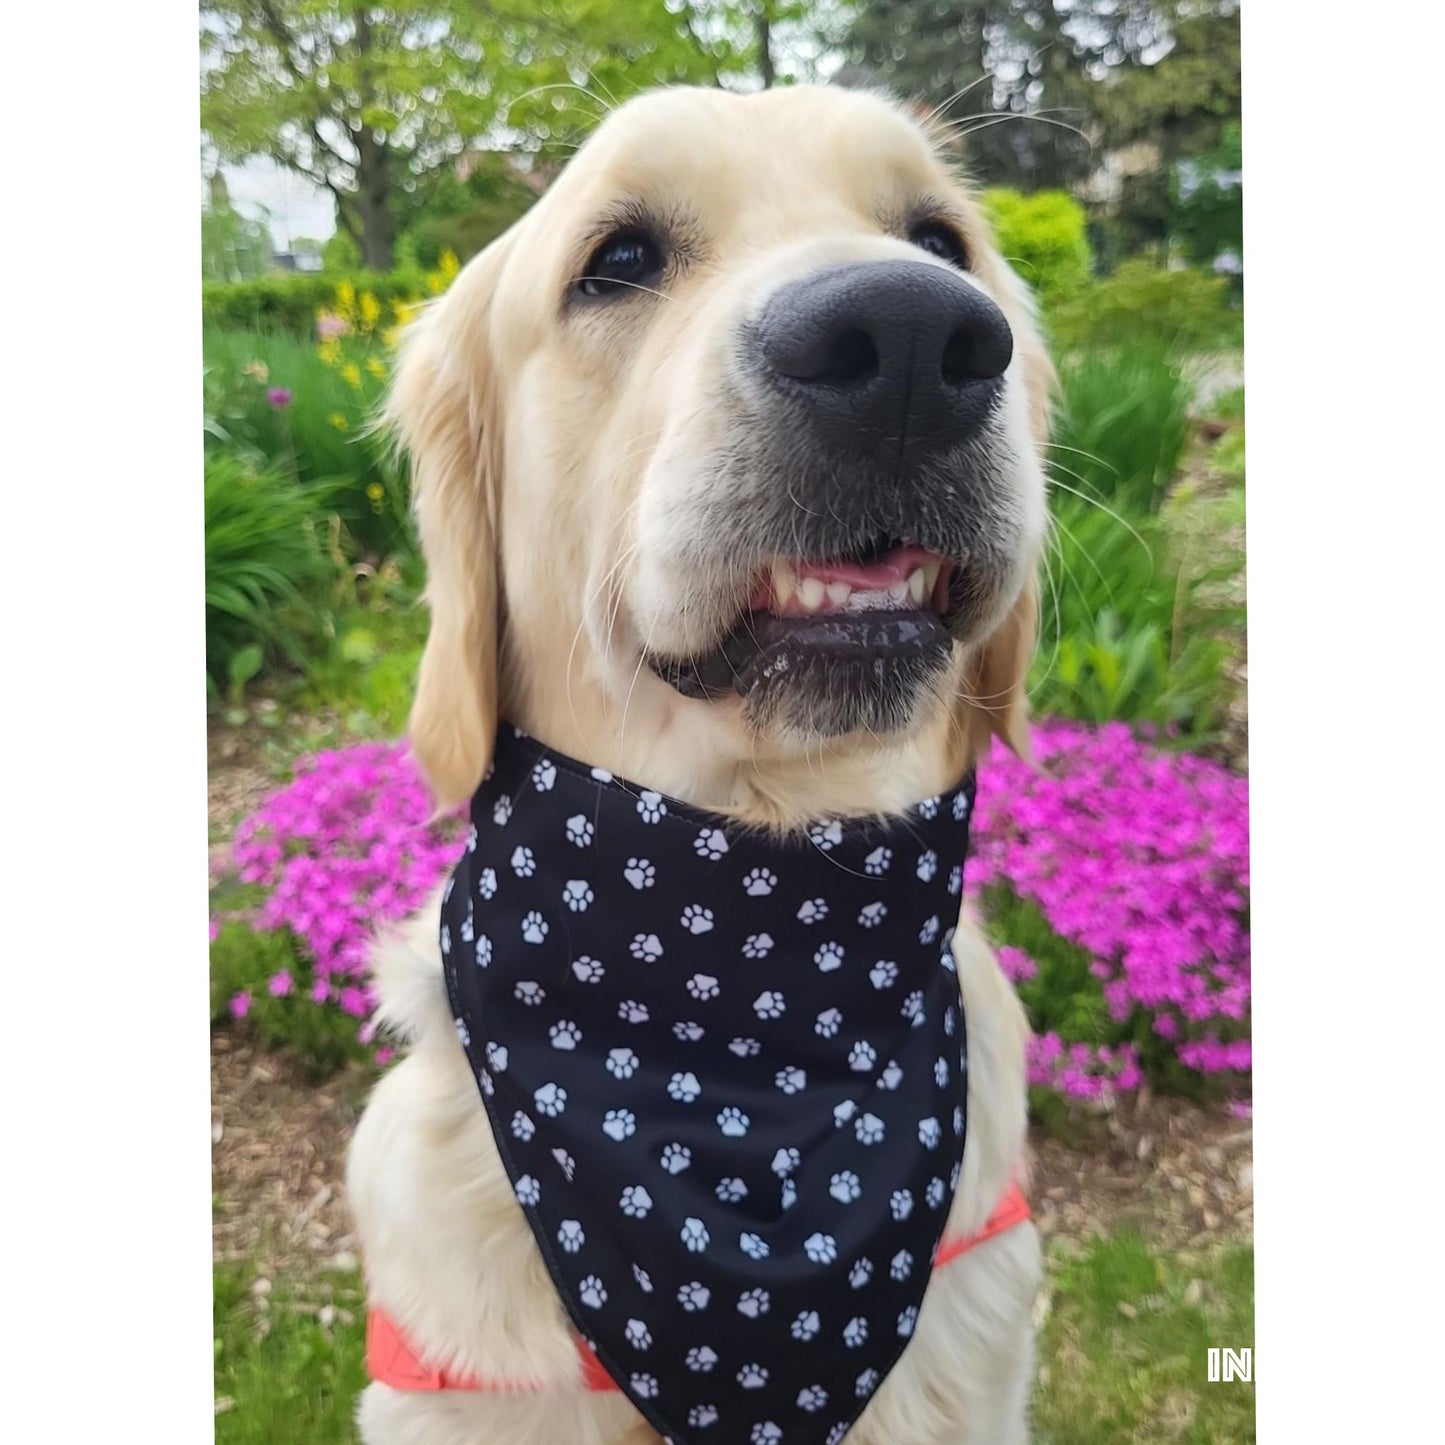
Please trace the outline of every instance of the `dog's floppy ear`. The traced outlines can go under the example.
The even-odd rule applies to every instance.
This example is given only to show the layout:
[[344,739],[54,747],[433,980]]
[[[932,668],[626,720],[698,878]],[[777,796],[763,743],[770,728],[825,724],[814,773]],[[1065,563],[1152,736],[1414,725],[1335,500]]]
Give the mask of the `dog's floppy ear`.
[[465,267],[444,296],[430,306],[407,331],[383,419],[410,458],[412,499],[428,574],[425,598],[432,616],[408,727],[410,745],[440,809],[447,810],[473,794],[491,758],[498,715],[499,588],[497,538],[501,447],[489,341],[491,302],[505,254],[499,241]]

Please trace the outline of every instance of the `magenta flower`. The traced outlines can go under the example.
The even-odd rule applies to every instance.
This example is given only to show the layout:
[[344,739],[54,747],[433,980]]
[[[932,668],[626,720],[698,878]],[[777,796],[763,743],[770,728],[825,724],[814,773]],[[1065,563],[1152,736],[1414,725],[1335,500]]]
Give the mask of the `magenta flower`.
[[290,995],[293,990],[293,980],[289,971],[281,970],[272,976],[268,983],[268,991],[274,997],[284,997]]
[[233,995],[229,1002],[229,1011],[232,1017],[237,1020],[244,1019],[249,1013],[251,1002],[251,994],[246,991],[239,991]]
[[279,411],[288,408],[292,401],[292,392],[286,387],[275,387],[267,391],[267,399],[272,408]]

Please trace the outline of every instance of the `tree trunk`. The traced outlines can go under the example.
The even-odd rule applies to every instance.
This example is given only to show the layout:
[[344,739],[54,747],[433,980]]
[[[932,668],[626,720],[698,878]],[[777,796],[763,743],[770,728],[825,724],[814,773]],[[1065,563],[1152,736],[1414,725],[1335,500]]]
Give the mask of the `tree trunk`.
[[762,0],[756,19],[756,32],[759,57],[759,68],[763,89],[771,88],[775,81],[775,69],[771,49],[771,24],[767,9],[767,0]]
[[[385,141],[380,140],[363,122],[352,136],[358,155],[356,170],[357,190],[355,201],[361,232],[359,239],[363,266],[370,270],[385,271],[392,269],[395,228],[388,204],[391,181],[389,153]],[[372,45],[370,18],[364,6],[356,12],[356,44],[359,57],[358,72],[363,114],[372,97],[368,58]]]

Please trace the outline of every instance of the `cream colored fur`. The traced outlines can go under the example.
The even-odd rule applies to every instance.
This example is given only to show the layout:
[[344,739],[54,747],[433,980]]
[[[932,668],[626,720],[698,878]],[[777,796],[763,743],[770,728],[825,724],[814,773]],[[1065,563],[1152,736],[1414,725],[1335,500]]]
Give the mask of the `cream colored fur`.
[[[474,261],[412,331],[388,409],[410,455],[433,620],[410,728],[413,750],[443,806],[468,797],[482,777],[499,713],[565,752],[694,803],[765,825],[792,826],[819,813],[896,811],[951,784],[993,733],[1023,748],[1023,684],[1032,647],[1044,486],[1035,444],[1043,439],[1050,373],[1026,293],[993,248],[979,210],[914,121],[877,97],[799,86],[747,97],[687,90],[653,94],[616,112],[521,223]],[[727,445],[728,326],[772,286],[832,260],[921,257],[877,219],[915,192],[946,198],[972,253],[971,279],[1002,307],[1016,335],[1005,405],[1018,514],[1027,519],[1014,580],[995,600],[995,624],[960,648],[939,705],[900,736],[811,742],[750,732],[731,704],[686,702],[641,664],[642,645],[663,640],[680,649],[717,626],[736,578],[682,568],[718,484],[714,460]],[[379,1083],[351,1146],[348,1185],[372,1303],[386,1310],[429,1363],[538,1387],[537,1393],[400,1392],[373,1383],[358,1408],[365,1445],[656,1445],[657,1437],[620,1395],[583,1391],[573,1336],[503,1169],[446,1004],[436,903],[378,946],[374,960],[384,1023],[407,1040],[407,1056]],[[1037,1233],[1027,1224],[995,1237],[937,1273],[911,1343],[848,1438],[849,1445],[1014,1445],[1024,1441],[1032,1356],[1030,1313],[1041,1266]],[[954,942],[969,1034],[968,1140],[950,1229],[969,1232],[981,1223],[1024,1158],[1024,1014],[979,933],[965,917]],[[714,261],[641,306],[570,315],[562,301],[590,223],[621,194],[679,206],[709,238]]]

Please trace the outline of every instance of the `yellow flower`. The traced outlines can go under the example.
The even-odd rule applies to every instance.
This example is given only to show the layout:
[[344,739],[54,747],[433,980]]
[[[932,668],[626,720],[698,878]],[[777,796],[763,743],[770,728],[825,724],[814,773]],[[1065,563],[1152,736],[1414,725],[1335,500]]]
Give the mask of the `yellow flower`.
[[385,329],[380,333],[383,344],[388,350],[395,350],[399,340],[400,327],[394,326]]
[[348,280],[342,280],[336,286],[336,309],[339,314],[348,320],[353,318],[355,309],[356,293],[353,283]]
[[378,379],[384,379],[387,373],[385,365],[378,357],[371,357],[366,361],[365,368],[370,375]]
[[344,431],[348,429],[348,421],[344,414],[340,412],[332,412],[328,418],[331,425],[339,431]]
[[335,368],[341,365],[343,354],[339,340],[333,338],[321,343],[318,347],[318,355],[325,365]]
[[355,363],[348,363],[341,368],[341,375],[348,384],[354,388],[359,388],[361,384],[361,370]]
[[440,271],[428,272],[425,279],[428,292],[434,296],[442,294],[447,289],[447,280]]
[[262,360],[253,360],[245,365],[242,369],[244,374],[263,384],[268,380],[269,374],[268,368]]
[[369,291],[361,294],[359,302],[361,321],[368,330],[374,327],[381,314],[381,306],[375,295]]
[[385,489],[378,483],[374,481],[365,488],[365,493],[370,502],[373,512],[379,515],[382,511],[385,497]]
[[448,283],[459,273],[460,265],[458,258],[453,250],[446,248],[441,254],[439,261],[439,270]]

